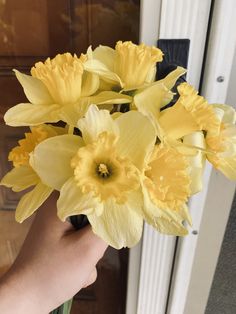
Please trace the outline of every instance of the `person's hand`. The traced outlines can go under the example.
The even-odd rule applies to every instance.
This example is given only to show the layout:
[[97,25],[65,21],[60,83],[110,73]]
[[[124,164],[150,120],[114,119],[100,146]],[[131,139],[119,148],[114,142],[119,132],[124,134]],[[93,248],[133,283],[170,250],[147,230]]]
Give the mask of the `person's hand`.
[[35,219],[21,250],[14,264],[0,282],[0,313],[8,314],[12,313],[17,314],[46,314],[74,296],[80,289],[92,283],[96,280],[96,264],[103,255],[107,247],[104,241],[99,238],[94,234],[89,226],[79,231],[75,231],[69,222],[62,223],[56,216],[56,203],[57,195],[55,192],[37,212]]

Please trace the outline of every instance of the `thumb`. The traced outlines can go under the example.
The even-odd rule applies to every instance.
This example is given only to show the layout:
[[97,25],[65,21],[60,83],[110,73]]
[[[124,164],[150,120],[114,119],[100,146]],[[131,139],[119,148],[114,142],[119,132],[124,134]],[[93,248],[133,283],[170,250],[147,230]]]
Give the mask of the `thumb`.
[[92,272],[89,276],[83,287],[84,288],[85,288],[92,284],[96,281],[97,277],[97,270],[95,267]]

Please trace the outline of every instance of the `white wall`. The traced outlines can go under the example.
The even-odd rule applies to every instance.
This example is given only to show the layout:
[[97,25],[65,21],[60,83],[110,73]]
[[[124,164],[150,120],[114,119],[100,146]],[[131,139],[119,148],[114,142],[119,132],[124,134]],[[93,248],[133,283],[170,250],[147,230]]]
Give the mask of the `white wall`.
[[229,84],[227,94],[226,103],[230,105],[234,106],[235,110],[236,108],[236,49],[234,55],[233,63],[231,71]]

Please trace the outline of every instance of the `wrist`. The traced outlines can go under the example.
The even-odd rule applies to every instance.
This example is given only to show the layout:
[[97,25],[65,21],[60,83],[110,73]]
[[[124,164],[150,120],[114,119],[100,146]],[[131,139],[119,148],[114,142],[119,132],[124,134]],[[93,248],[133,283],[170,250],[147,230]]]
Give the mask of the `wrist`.
[[10,314],[12,313],[23,314],[27,313],[38,314],[45,314],[49,312],[41,307],[43,302],[40,302],[40,298],[37,294],[32,288],[32,284],[31,286],[28,282],[29,278],[25,273],[21,274],[21,272],[14,271],[10,270],[4,277],[0,279],[0,313]]

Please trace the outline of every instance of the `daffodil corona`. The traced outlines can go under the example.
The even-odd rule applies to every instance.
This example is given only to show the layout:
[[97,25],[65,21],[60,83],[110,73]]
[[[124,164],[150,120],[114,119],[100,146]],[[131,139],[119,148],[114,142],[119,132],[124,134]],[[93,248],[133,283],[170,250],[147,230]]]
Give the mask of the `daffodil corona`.
[[233,108],[226,105],[219,105],[215,104],[213,106],[216,114],[220,122],[219,127],[217,131],[213,130],[207,134],[206,138],[207,148],[208,148],[207,155],[208,160],[212,163],[215,168],[219,170],[227,177],[232,180],[236,180],[236,135],[235,116],[235,112]]
[[162,51],[154,46],[150,47],[143,44],[136,45],[129,41],[125,42],[118,41],[116,45],[115,49],[105,46],[100,46],[90,53],[90,58],[85,66],[87,70],[97,74],[109,84],[111,89],[117,88],[121,88],[125,90],[133,90],[144,86],[154,81],[156,72],[156,63],[162,61],[163,57]]
[[65,132],[65,130],[61,128],[56,128],[46,125],[41,125],[36,127],[32,127],[30,133],[25,133],[25,138],[19,141],[19,145],[12,149],[9,155],[9,159],[13,164],[14,168],[3,177],[0,183],[2,185],[12,188],[13,191],[18,192],[26,189],[30,187],[35,186],[31,191],[26,193],[21,199],[16,209],[16,221],[21,222],[25,220],[25,219],[33,214],[49,196],[53,190],[51,187],[49,187],[42,182],[37,174],[29,164],[30,155],[38,144],[48,138],[56,136],[61,133]]
[[74,174],[77,185],[81,188],[82,193],[86,194],[90,192],[101,201],[105,201],[113,197],[117,203],[124,203],[127,199],[126,194],[133,190],[136,190],[139,186],[139,182],[137,170],[128,158],[123,158],[116,152],[116,148],[118,137],[112,133],[104,132],[99,134],[96,141],[86,146],[79,149],[75,157],[71,161],[71,165],[74,170]]
[[25,103],[19,104],[9,109],[6,113],[4,117],[6,124],[13,126],[33,126],[48,122],[57,122],[61,120],[70,125],[75,126],[79,118],[83,117],[91,103],[100,104],[129,103],[132,99],[128,96],[109,91],[107,92],[97,93],[99,86],[99,78],[97,74],[92,73],[85,71],[85,64],[88,56],[83,55],[79,58],[68,53],[58,55],[52,59],[48,58],[45,62],[38,62],[31,70],[32,77],[15,70],[16,77],[22,86],[26,96],[30,103]]

